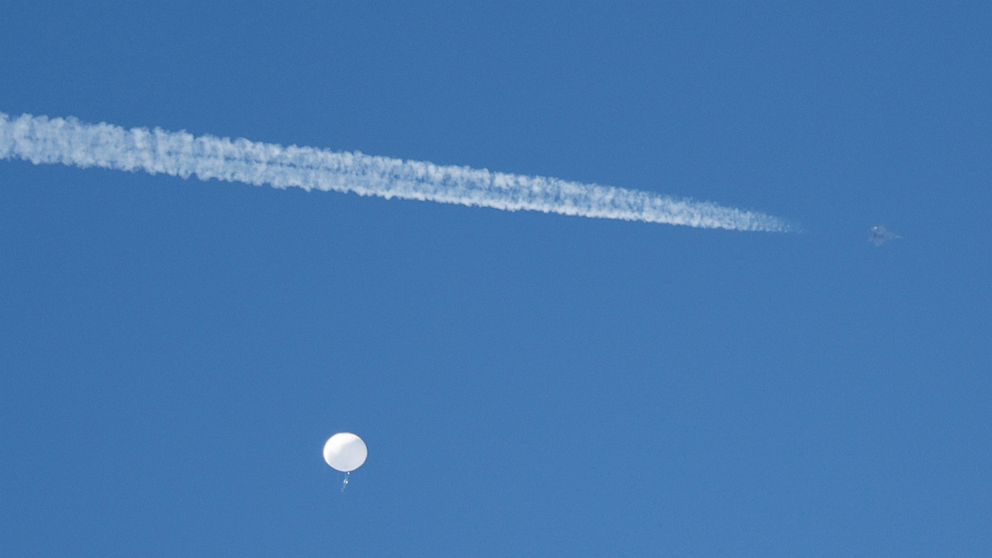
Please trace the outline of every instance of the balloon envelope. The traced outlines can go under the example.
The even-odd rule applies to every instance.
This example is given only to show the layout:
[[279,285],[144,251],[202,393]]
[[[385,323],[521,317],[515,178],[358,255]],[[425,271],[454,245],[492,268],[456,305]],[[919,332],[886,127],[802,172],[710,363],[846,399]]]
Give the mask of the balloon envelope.
[[362,466],[368,456],[367,448],[363,440],[355,434],[349,433],[339,433],[330,437],[324,445],[323,454],[325,462],[334,469],[343,472],[350,472]]

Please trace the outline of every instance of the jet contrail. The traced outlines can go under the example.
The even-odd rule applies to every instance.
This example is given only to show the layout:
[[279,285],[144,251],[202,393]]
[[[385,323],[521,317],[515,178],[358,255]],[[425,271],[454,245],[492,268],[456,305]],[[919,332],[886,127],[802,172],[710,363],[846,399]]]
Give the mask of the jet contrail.
[[747,231],[785,232],[791,229],[784,221],[769,215],[702,202],[671,198],[647,192],[538,176],[527,176],[454,166],[313,148],[281,145],[145,128],[126,129],[112,124],[88,124],[73,118],[51,118],[26,114],[13,118],[0,112],[0,159],[19,158],[38,164],[65,164],[83,168],[98,167],[125,171],[240,182],[260,186],[355,193],[364,196],[408,199],[493,208],[507,211],[528,210],[566,215]]

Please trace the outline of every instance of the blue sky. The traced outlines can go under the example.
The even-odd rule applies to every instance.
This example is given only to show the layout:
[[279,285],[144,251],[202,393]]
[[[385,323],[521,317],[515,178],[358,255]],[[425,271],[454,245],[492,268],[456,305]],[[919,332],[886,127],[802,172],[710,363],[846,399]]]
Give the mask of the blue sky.
[[[156,6],[5,1],[0,39],[0,110],[299,144],[616,185],[769,212],[801,223],[802,234],[739,233],[500,211],[3,161],[0,175],[0,555],[312,555],[370,556],[505,555],[986,555],[992,552],[992,404],[992,260],[989,256],[992,11],[988,3],[588,3],[214,3],[172,2]],[[326,436],[344,429],[364,436],[371,454],[345,494],[319,453]],[[868,227],[881,222],[905,237],[878,249],[868,243]]]

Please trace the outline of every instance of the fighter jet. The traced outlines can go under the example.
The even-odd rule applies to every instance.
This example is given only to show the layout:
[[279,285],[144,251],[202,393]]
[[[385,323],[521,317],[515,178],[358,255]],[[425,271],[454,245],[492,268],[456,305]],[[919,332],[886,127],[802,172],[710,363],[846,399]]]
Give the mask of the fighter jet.
[[890,231],[882,224],[871,226],[869,241],[877,247],[881,247],[889,241],[902,238],[901,236]]

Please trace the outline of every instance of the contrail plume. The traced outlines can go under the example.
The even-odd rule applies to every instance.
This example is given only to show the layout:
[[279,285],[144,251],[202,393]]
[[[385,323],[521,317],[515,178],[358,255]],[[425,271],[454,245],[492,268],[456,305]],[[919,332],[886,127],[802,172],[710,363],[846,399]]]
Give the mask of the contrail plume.
[[527,210],[566,215],[747,231],[786,232],[790,227],[781,220],[769,215],[702,202],[671,198],[647,192],[536,176],[518,175],[484,170],[313,148],[281,145],[145,128],[126,129],[115,125],[83,123],[74,118],[52,118],[25,114],[14,118],[0,112],[0,159],[17,158],[40,164],[63,164],[82,168],[93,167],[246,183],[252,185],[354,193],[364,196],[375,196],[494,208],[508,211]]

